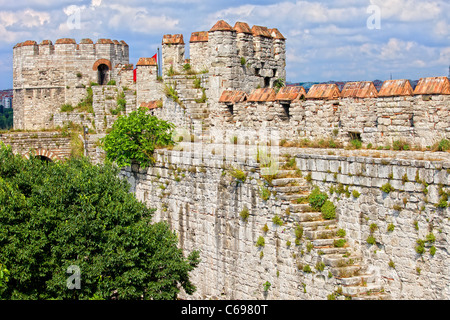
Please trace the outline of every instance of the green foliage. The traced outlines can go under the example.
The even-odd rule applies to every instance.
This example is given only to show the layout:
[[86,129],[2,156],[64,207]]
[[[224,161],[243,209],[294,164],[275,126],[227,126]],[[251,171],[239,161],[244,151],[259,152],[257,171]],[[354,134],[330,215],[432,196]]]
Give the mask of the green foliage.
[[283,224],[283,220],[277,215],[275,215],[272,219],[272,221],[275,225],[282,226]]
[[274,80],[273,86],[276,92],[278,92],[281,88],[285,86],[285,80],[281,78]]
[[325,268],[325,264],[322,262],[317,262],[316,267],[315,265],[316,270],[319,270],[317,271],[322,272]]
[[359,198],[360,194],[357,190],[353,190],[352,192],[352,196],[355,198]]
[[326,193],[322,193],[318,187],[315,187],[310,194],[308,198],[309,203],[312,208],[318,210],[316,209],[320,209],[324,204],[327,201],[328,197]]
[[246,64],[246,60],[245,57],[241,57],[240,60],[241,65],[244,66]]
[[261,186],[260,189],[260,196],[262,200],[266,201],[270,198],[270,194],[271,194],[269,190],[264,186]]
[[339,229],[336,234],[338,237],[345,237],[346,235],[346,231],[343,229]]
[[265,246],[265,241],[264,237],[260,236],[259,236],[257,240],[256,245],[257,247],[261,247],[260,248]]
[[362,143],[361,140],[357,139],[354,139],[350,141],[352,147],[356,149],[360,149],[362,147]]
[[384,192],[386,193],[390,193],[390,192],[395,190],[391,185],[389,182],[387,183],[381,186],[383,187],[379,188]]
[[335,218],[336,214],[335,209],[336,209],[334,205],[331,201],[327,200],[323,205],[321,208],[322,217],[325,219],[330,220]]
[[145,109],[141,108],[133,112],[126,116],[121,116],[114,122],[111,132],[101,140],[102,145],[107,154],[107,159],[111,161],[115,161],[119,167],[130,166],[133,160],[143,167],[147,167],[154,163],[153,153],[155,148],[169,146],[174,144],[172,134],[175,127],[173,124],[150,115]]
[[201,87],[201,79],[199,78],[195,78],[193,82],[193,85],[195,89],[200,89]]
[[443,139],[439,141],[437,148],[438,151],[445,151],[450,150],[450,141],[446,139]]
[[436,248],[437,247],[434,246],[430,247],[430,253],[433,257],[434,256],[436,252]]
[[334,240],[334,247],[340,248],[338,247],[344,247],[346,243],[346,240],[344,239],[336,239],[338,240]]
[[267,281],[263,284],[263,288],[266,293],[270,288],[271,287],[271,283],[268,281]]
[[375,245],[376,243],[376,239],[372,236],[374,235],[369,235],[369,236],[366,240],[367,243],[371,245]]
[[108,85],[116,85],[116,81],[114,80],[109,80],[107,84]]
[[388,225],[387,230],[389,232],[395,231],[394,230],[395,228],[394,223],[393,225],[392,223]]
[[304,265],[303,268],[303,272],[308,273],[312,273],[312,270],[310,266],[308,265]]
[[74,110],[74,107],[70,104],[63,104],[60,109],[61,112],[70,112]]
[[230,171],[231,176],[236,179],[237,184],[238,183],[242,183],[245,182],[246,178],[246,174],[241,170],[237,168],[231,168]]
[[[182,288],[190,295],[196,288],[189,280],[189,273],[199,264],[199,251],[194,251],[186,257],[178,246],[177,236],[166,223],[152,223],[153,209],[149,209],[128,192],[130,185],[118,176],[119,169],[111,164],[93,165],[86,159],[70,159],[65,162],[45,163],[33,157],[26,159],[14,155],[9,147],[0,147],[0,238],[0,261],[10,271],[9,280],[1,294],[2,299],[37,299],[41,300],[56,299],[116,299],[175,299]],[[81,290],[71,290],[67,289],[68,268],[73,264],[81,269]]]
[[13,126],[13,109],[11,108],[2,108],[4,107],[0,105],[0,130],[8,130],[12,128]]
[[240,217],[242,218],[244,222],[247,222],[250,214],[249,215],[249,211],[247,207],[244,207],[240,213]]

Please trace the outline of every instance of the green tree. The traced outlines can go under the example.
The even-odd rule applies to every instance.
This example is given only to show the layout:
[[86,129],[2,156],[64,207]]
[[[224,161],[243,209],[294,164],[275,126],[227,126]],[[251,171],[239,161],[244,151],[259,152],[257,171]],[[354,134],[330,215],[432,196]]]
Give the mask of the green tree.
[[156,147],[162,147],[174,144],[172,134],[175,127],[172,123],[159,119],[149,114],[146,109],[142,108],[133,112],[126,116],[121,116],[114,122],[111,132],[101,140],[103,147],[107,154],[107,159],[115,162],[119,167],[128,166],[134,161],[138,163],[143,167],[147,167],[154,163],[153,153]]
[[[177,236],[165,222],[152,223],[153,209],[149,209],[128,192],[130,185],[118,176],[118,168],[110,164],[93,165],[85,159],[72,159],[65,162],[45,163],[36,158],[24,159],[12,153],[11,148],[0,145],[0,261],[3,267],[9,271],[9,280],[2,288],[0,298],[8,299],[175,299],[182,288],[190,295],[195,291],[195,286],[189,281],[189,273],[199,264],[199,252],[195,250],[185,257],[183,251],[179,249]],[[71,274],[66,271],[72,265],[80,267],[81,286],[79,290],[68,290],[67,279]]]

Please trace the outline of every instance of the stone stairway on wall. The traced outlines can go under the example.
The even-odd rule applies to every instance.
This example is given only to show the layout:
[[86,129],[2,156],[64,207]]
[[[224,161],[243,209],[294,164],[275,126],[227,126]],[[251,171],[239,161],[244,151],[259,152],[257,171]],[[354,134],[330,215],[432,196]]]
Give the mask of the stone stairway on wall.
[[337,290],[330,296],[339,299],[350,298],[354,300],[367,300],[390,299],[389,295],[385,293],[380,281],[379,276],[369,270],[368,266],[364,264],[360,255],[352,248],[347,244],[342,247],[337,247],[334,242],[344,238],[337,235],[338,227],[338,217],[333,220],[324,220],[321,213],[313,210],[307,201],[302,201],[298,203],[299,198],[305,199],[309,196],[311,189],[311,185],[300,175],[298,171],[291,168],[285,170],[287,163],[280,158],[279,171],[271,181],[269,190],[276,193],[277,198],[285,204],[289,210],[289,218],[294,224],[298,223],[303,229],[303,234],[306,239],[312,243],[316,252],[325,266],[328,266],[331,273],[336,280],[337,286]]
[[[207,102],[202,100],[204,93],[208,96],[207,91],[207,78],[195,75],[178,75],[170,78],[169,83],[174,86],[178,94],[180,102],[183,104],[191,121],[191,126],[194,130],[194,134],[199,137],[208,138],[209,136],[209,128],[210,124],[209,115],[209,110]],[[196,86],[195,82],[200,78],[200,87]]]

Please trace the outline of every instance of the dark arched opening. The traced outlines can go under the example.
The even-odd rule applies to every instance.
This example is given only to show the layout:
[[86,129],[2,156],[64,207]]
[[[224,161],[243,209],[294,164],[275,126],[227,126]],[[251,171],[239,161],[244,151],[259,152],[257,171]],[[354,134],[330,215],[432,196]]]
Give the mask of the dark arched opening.
[[108,75],[109,67],[105,64],[100,64],[98,67],[97,71],[98,75],[98,84],[101,85],[106,85],[108,81]]
[[264,80],[264,88],[270,88],[270,79],[271,81],[270,77],[265,77]]
[[41,155],[38,155],[34,157],[46,163],[53,162],[52,159],[49,158],[45,156]]

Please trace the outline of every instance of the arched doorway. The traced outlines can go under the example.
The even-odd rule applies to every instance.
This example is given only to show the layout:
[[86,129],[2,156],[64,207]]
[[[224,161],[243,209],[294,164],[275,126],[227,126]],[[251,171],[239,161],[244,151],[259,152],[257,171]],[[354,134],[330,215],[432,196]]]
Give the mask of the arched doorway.
[[100,64],[97,69],[98,83],[100,85],[106,85],[109,80],[108,79],[109,71],[109,67],[105,64]]
[[109,60],[105,59],[99,59],[94,63],[93,67],[93,71],[97,71],[97,83],[100,85],[106,85],[110,79],[110,72],[112,69],[111,63]]

